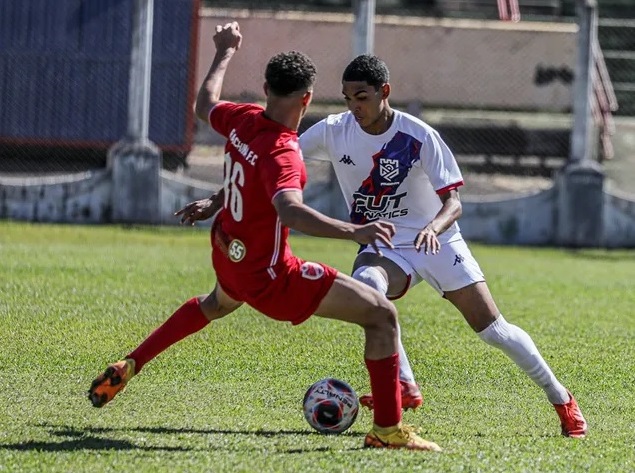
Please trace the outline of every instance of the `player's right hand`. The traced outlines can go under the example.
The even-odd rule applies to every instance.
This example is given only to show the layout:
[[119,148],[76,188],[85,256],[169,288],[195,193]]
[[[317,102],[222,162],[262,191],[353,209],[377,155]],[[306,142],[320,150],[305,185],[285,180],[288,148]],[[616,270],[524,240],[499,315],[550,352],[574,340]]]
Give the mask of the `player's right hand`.
[[395,233],[395,226],[391,223],[383,221],[375,221],[370,223],[363,225],[357,227],[354,232],[354,240],[361,244],[371,245],[372,247],[379,256],[383,256],[377,244],[378,241],[382,243],[387,247],[394,248],[391,240]]
[[242,41],[242,36],[239,30],[239,23],[235,21],[224,25],[216,25],[215,30],[215,34],[213,38],[217,51],[228,51],[233,50],[233,52],[239,49]]
[[196,221],[205,220],[211,217],[219,210],[222,205],[222,199],[218,199],[218,194],[217,194],[208,199],[203,199],[185,204],[187,205],[173,214],[176,216],[181,216],[181,224],[187,223],[194,225]]

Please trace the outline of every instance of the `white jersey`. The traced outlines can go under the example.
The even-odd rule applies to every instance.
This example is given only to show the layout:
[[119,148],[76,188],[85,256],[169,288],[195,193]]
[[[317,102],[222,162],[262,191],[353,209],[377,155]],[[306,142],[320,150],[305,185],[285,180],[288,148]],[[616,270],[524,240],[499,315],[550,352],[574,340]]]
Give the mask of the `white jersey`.
[[[412,115],[394,110],[394,119],[389,129],[381,135],[372,135],[363,131],[350,112],[331,115],[312,126],[299,137],[302,153],[306,159],[328,160],[332,162],[340,187],[347,203],[351,221],[360,224],[380,219],[392,222],[397,227],[393,242],[396,247],[413,246],[416,235],[436,216],[443,205],[438,195],[463,184],[463,179],[455,158],[436,130]],[[445,243],[460,235],[457,222],[439,236],[439,242]]]

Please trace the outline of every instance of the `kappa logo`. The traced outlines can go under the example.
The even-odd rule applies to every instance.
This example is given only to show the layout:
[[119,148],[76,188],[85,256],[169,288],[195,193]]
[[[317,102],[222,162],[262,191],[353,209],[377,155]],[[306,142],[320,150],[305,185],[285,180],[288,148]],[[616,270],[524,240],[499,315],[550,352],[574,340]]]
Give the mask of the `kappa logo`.
[[380,158],[379,166],[380,176],[391,182],[399,173],[399,161],[396,159]]
[[228,246],[228,253],[229,259],[233,262],[239,262],[245,257],[246,253],[246,248],[243,242],[237,239],[233,239]]
[[455,265],[460,264],[465,260],[465,257],[459,254],[455,255],[455,260],[453,266],[457,266]]
[[355,164],[354,162],[349,155],[344,154],[342,158],[338,161],[347,165],[351,165],[355,166]]
[[324,268],[320,265],[316,263],[310,262],[304,262],[301,266],[301,273],[302,277],[311,280],[317,280],[321,278],[324,274]]

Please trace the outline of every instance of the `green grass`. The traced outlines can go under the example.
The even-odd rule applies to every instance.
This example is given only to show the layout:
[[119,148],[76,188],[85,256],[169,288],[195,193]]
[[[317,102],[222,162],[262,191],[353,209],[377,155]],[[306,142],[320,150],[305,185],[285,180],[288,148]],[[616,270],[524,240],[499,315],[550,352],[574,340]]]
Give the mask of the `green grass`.
[[[152,361],[115,401],[101,410],[92,408],[85,394],[91,380],[109,363],[128,352],[187,298],[213,288],[207,233],[193,228],[129,229],[110,227],[33,225],[2,222],[0,226],[0,472],[177,471],[251,472],[272,471],[384,472],[571,471],[635,471],[635,314],[635,252],[571,251],[472,245],[505,318],[529,332],[556,374],[576,395],[591,427],[590,436],[585,440],[562,439],[556,414],[542,393],[504,355],[480,342],[452,306],[423,284],[398,301],[405,345],[424,393],[425,405],[415,413],[407,412],[404,421],[421,426],[423,435],[445,447],[443,454],[361,450],[363,437],[371,424],[371,415],[364,410],[350,431],[337,437],[315,434],[302,417],[301,402],[305,389],[316,380],[329,375],[348,380],[360,394],[370,387],[362,359],[363,334],[360,328],[315,317],[298,327],[272,321],[245,307],[187,339]],[[356,249],[352,243],[294,237],[291,246],[304,258],[325,261],[347,272]]]

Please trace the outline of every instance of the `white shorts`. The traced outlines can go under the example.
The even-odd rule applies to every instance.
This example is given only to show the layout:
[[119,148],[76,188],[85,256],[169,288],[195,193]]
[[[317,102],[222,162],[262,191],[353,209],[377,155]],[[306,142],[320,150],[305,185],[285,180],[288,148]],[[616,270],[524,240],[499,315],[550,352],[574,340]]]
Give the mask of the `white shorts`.
[[[425,279],[441,296],[447,291],[457,290],[475,283],[485,280],[484,275],[464,240],[460,238],[441,245],[440,252],[434,255],[416,251],[414,247],[404,248],[382,248],[382,254],[400,267],[409,278],[409,289]],[[363,249],[360,253],[371,253],[375,250],[369,246]],[[398,298],[404,295],[406,291],[398,295],[387,295],[392,299]]]

